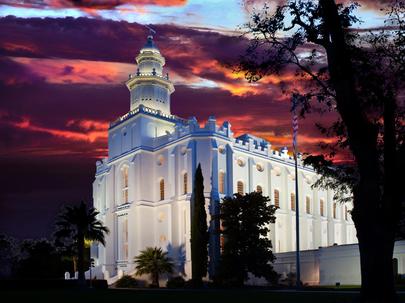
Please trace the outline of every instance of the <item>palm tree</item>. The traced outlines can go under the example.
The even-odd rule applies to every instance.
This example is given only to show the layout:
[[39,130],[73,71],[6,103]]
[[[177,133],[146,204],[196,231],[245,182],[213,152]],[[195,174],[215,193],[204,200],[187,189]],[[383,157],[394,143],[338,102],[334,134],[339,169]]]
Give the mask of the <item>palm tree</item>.
[[82,202],[78,205],[74,206],[65,206],[58,218],[56,223],[57,229],[55,235],[57,239],[64,239],[65,241],[71,241],[76,248],[77,256],[77,266],[79,283],[85,284],[84,253],[85,255],[85,240],[95,241],[105,245],[105,234],[109,234],[109,230],[96,216],[100,213],[94,208],[88,208],[84,202]]
[[152,282],[151,286],[159,288],[159,275],[166,273],[173,273],[173,264],[171,260],[168,256],[168,252],[163,252],[161,248],[153,247],[148,247],[144,250],[142,250],[138,256],[134,258],[136,265],[137,275],[147,274],[151,274],[152,278]]

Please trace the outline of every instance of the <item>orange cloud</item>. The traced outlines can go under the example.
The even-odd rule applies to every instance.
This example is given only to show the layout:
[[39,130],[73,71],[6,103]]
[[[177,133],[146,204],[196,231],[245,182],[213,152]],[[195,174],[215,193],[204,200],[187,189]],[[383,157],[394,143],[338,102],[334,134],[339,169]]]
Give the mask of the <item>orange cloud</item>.
[[[29,118],[24,118],[19,122],[13,122],[12,125],[18,128],[27,130],[35,132],[41,132],[50,134],[54,136],[63,138],[68,139],[74,141],[84,141],[92,143],[99,139],[106,140],[107,136],[108,123],[103,123],[96,121],[86,120],[79,122],[79,125],[84,125],[85,127],[91,125],[96,125],[100,128],[97,130],[88,130],[78,131],[62,130],[43,127],[32,124]],[[72,124],[68,122],[66,126],[71,126]]]
[[129,73],[133,73],[136,65],[122,63],[99,61],[78,60],[66,59],[44,59],[36,58],[12,57],[10,59],[29,68],[32,73],[44,78],[46,82],[58,84],[75,83],[102,84],[116,84],[123,83],[128,77]]

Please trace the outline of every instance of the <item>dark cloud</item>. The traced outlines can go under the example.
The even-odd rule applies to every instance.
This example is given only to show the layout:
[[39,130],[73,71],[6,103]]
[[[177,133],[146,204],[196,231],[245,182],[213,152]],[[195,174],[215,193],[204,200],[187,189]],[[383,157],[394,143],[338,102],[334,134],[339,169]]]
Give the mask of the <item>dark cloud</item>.
[[54,8],[58,9],[67,8],[74,8],[91,9],[98,10],[113,9],[121,5],[130,4],[142,6],[146,5],[167,6],[181,6],[186,4],[188,0],[26,0],[22,1],[18,0],[0,0],[0,4],[20,7],[39,8]]
[[[76,19],[69,17],[61,19],[49,18],[34,18],[26,19],[9,16],[0,19],[0,55],[40,58],[55,58],[97,60],[116,62],[134,63],[134,57],[145,42],[148,33],[144,26],[134,23],[112,21],[108,20],[81,18]],[[175,69],[178,73],[186,76],[190,74],[190,67],[198,67],[199,63],[207,59],[222,62],[235,60],[247,43],[238,37],[222,35],[218,33],[185,28],[172,25],[156,25],[157,34],[154,39],[170,64],[170,68]]]

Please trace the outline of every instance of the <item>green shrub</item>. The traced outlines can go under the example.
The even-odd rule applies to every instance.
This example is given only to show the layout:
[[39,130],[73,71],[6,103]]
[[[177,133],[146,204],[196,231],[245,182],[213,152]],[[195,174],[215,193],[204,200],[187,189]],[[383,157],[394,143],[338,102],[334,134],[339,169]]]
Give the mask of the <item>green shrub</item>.
[[186,282],[183,277],[179,276],[171,278],[167,281],[166,286],[168,288],[184,288]]
[[138,286],[138,284],[137,280],[133,277],[128,275],[125,275],[117,281],[115,285],[118,288],[134,288]]

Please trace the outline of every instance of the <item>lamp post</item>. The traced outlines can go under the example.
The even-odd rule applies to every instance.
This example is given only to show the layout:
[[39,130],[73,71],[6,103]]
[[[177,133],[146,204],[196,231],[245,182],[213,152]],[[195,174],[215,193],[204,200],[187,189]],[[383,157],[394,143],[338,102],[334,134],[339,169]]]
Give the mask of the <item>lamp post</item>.
[[298,155],[297,148],[298,126],[298,116],[296,110],[297,104],[297,100],[298,96],[295,94],[293,94],[292,99],[293,106],[292,110],[293,116],[292,122],[293,130],[293,149],[295,164],[295,193],[296,215],[296,289],[300,289],[301,285],[300,280],[300,257],[299,238],[300,240],[299,233],[299,199],[298,176]]
[[90,280],[89,285],[90,283],[90,288],[92,288],[92,267],[94,267],[94,262],[95,262],[94,258],[91,258],[90,261],[90,269],[89,267]]

